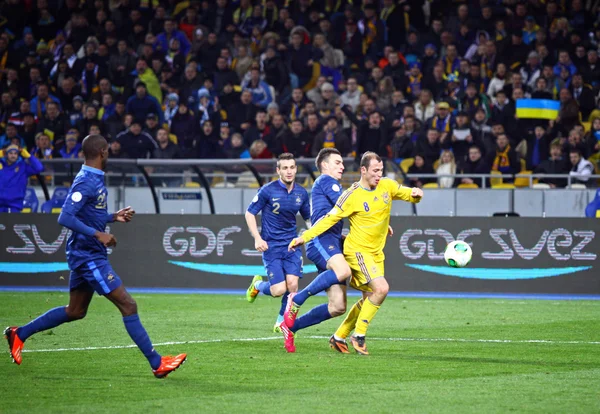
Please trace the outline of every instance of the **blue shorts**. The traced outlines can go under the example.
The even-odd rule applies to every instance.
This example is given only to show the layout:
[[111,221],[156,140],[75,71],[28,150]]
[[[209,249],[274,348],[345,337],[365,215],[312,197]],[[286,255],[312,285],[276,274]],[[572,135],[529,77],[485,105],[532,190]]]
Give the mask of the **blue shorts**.
[[306,250],[307,256],[317,267],[319,274],[328,269],[327,268],[327,261],[333,256],[337,254],[343,254],[340,239],[329,235],[317,237],[308,243]]
[[71,270],[69,286],[71,290],[79,289],[92,290],[96,292],[100,295],[106,295],[122,285],[122,281],[114,271],[108,260],[98,260],[96,261],[91,261]]
[[286,281],[285,275],[293,275],[302,278],[303,274],[303,261],[301,248],[288,253],[287,249],[282,251],[268,251],[263,253],[263,263],[265,267],[266,274],[269,279],[270,284],[273,285]]

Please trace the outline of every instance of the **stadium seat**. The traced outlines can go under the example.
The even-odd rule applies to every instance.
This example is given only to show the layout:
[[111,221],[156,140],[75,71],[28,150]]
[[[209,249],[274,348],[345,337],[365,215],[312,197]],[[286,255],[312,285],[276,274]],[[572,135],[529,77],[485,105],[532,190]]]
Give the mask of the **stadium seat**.
[[549,184],[545,183],[534,183],[532,188],[537,189],[549,189],[551,188]]
[[404,173],[408,173],[408,169],[414,164],[414,158],[406,158],[401,161],[400,166],[402,170]]
[[529,170],[524,170],[519,173],[516,177],[514,183],[515,187],[519,188],[523,188],[531,186],[530,185],[530,176],[533,172]]
[[25,213],[38,212],[39,200],[34,189],[32,188],[27,188],[26,190],[25,197],[23,203],[23,208],[22,212]]
[[524,159],[520,159],[520,170],[521,172],[525,171],[527,167],[526,164],[526,160]]
[[463,184],[459,184],[457,188],[460,189],[478,189],[479,187],[477,184],[473,183],[461,183]]
[[423,185],[424,190],[426,188],[439,188],[439,187],[438,183],[427,183]]
[[200,188],[200,184],[196,182],[191,181],[184,184],[183,187],[188,188]]
[[585,184],[575,183],[573,184],[571,184],[569,188],[574,189],[585,189],[587,188]]
[[[494,177],[490,178],[490,183],[492,186],[501,184],[503,183],[503,179],[501,176],[501,173],[498,171],[492,171],[490,172],[492,176],[496,175],[497,177]],[[498,175],[499,175],[500,175],[499,178]]]
[[514,189],[516,188],[514,184],[505,183],[501,183],[501,184],[492,185],[492,189]]
[[259,187],[255,177],[254,176],[251,171],[243,171],[239,176],[235,184],[236,187],[247,188],[257,188]]
[[50,200],[43,203],[41,207],[41,212],[47,214],[56,213],[60,213],[60,212],[65,201],[68,193],[68,187],[56,187]]
[[230,182],[224,181],[214,185],[213,188],[235,188],[235,184],[234,184]]

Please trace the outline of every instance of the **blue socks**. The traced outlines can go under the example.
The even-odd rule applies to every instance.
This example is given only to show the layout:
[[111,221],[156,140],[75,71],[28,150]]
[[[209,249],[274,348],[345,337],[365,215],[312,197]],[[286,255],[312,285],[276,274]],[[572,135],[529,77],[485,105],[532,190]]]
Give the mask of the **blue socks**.
[[131,338],[136,344],[141,351],[148,360],[152,368],[157,370],[161,363],[161,356],[155,351],[148,335],[142,324],[138,315],[134,314],[129,316],[123,317],[123,320],[125,327]]
[[328,310],[328,304],[326,303],[313,308],[307,313],[298,318],[295,322],[293,326],[290,330],[293,332],[297,332],[297,331],[322,322],[331,318],[332,317]]
[[69,321],[66,311],[66,307],[63,306],[52,309],[21,327],[17,329],[17,334],[22,341],[24,341],[34,334],[38,332],[53,328]]
[[286,291],[282,296],[280,312],[279,311],[279,315],[283,317],[287,303],[288,295],[289,297],[289,292]]
[[294,299],[294,303],[299,306],[303,305],[306,300],[311,296],[315,295],[327,289],[333,285],[338,284],[339,282],[335,273],[333,270],[326,270],[320,274],[306,287],[295,295]]
[[265,295],[269,296],[273,296],[271,295],[270,286],[270,282],[269,282],[262,281],[255,284],[255,288],[257,289]]

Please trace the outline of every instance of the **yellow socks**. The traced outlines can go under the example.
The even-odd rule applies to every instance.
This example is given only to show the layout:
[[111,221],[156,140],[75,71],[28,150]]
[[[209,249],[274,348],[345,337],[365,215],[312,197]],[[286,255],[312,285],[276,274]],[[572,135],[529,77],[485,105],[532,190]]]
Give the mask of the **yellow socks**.
[[361,312],[362,307],[364,299],[362,297],[359,301],[354,304],[348,313],[346,317],[335,333],[335,336],[344,339],[348,336],[355,327],[358,317]]
[[365,336],[369,324],[376,314],[380,307],[379,305],[374,305],[368,297],[365,302],[364,302],[356,323],[355,334],[361,336]]

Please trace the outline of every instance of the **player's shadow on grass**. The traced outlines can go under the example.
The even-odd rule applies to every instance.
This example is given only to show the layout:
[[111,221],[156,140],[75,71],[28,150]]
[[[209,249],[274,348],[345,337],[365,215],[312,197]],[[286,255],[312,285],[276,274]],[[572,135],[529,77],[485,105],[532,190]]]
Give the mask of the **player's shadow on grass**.
[[590,363],[571,361],[565,362],[543,361],[522,360],[516,359],[483,358],[481,357],[463,357],[441,356],[421,356],[401,354],[399,357],[406,360],[428,361],[451,362],[467,363],[488,364],[510,364],[534,366],[547,367],[572,367],[576,366],[585,369],[591,369],[600,368],[600,364],[596,363]]

